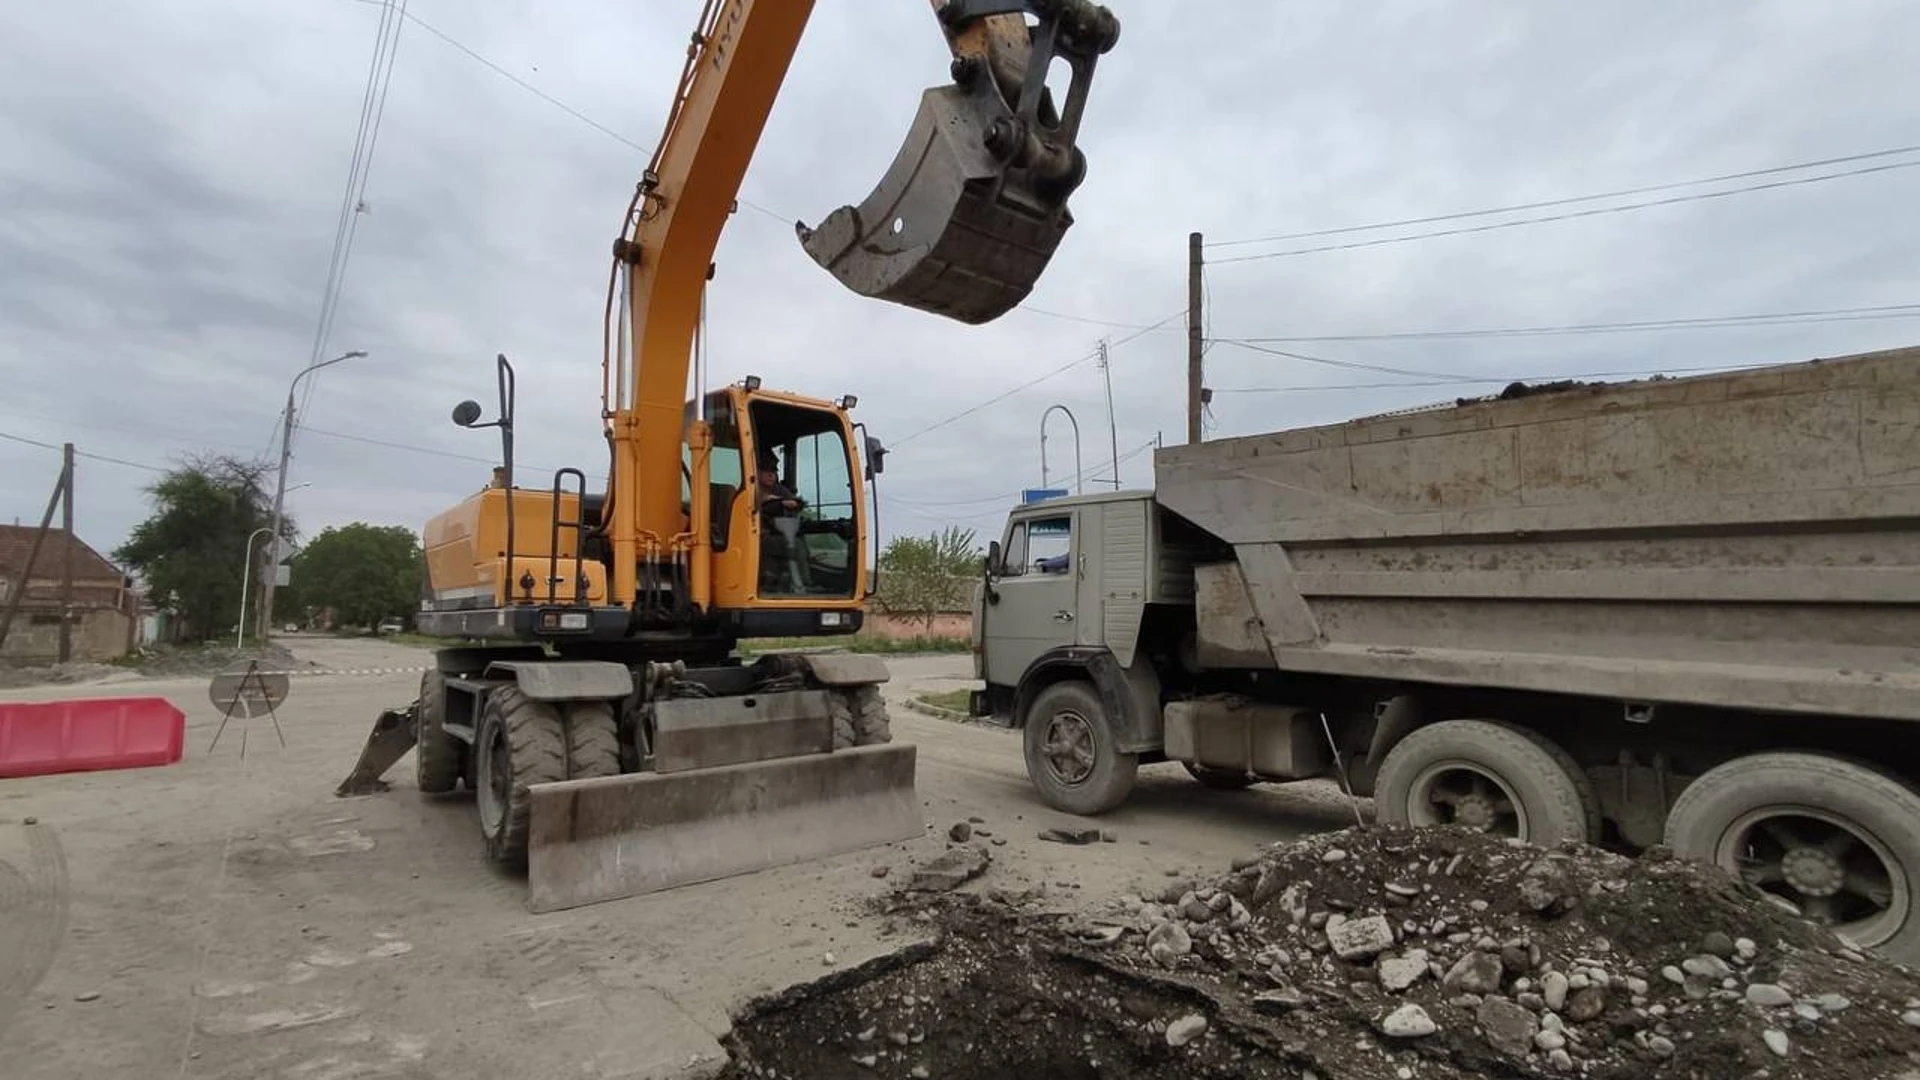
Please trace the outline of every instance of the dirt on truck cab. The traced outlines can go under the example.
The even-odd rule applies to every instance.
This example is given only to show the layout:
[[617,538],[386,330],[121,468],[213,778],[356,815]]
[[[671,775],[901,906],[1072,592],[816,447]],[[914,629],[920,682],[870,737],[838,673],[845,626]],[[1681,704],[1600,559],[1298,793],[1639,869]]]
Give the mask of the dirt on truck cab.
[[[1021,727],[1031,783],[1053,807],[1093,815],[1124,802],[1139,764],[1173,759],[1214,788],[1337,775],[1391,823],[1460,825],[1539,843],[1594,842],[1632,853],[1657,844],[1719,865],[1850,940],[1903,962],[1920,963],[1920,761],[1912,738],[1920,697],[1920,348],[1693,377],[1577,387],[1158,450],[1153,490],[1057,499],[1017,508],[991,550],[976,609],[977,713]],[[1071,565],[1050,573],[1032,560],[1041,536]]]

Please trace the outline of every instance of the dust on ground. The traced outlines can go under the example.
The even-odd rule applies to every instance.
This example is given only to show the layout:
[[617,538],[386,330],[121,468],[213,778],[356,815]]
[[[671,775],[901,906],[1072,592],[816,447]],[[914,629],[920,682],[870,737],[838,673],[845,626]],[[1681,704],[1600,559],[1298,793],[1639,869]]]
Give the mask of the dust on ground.
[[727,1077],[922,1078],[1235,1076],[1334,1080],[1493,1077],[1750,1077],[1771,1080],[1920,1080],[1920,974],[1861,951],[1717,869],[1652,849],[1635,860],[1577,844],[1545,850],[1455,830],[1351,829],[1261,851],[1212,881],[1169,880],[1152,896],[1118,897],[1093,917],[1040,912],[1032,898],[990,890],[983,896],[899,891],[883,902],[886,916],[931,925],[935,940],[747,1005],[729,1034]]

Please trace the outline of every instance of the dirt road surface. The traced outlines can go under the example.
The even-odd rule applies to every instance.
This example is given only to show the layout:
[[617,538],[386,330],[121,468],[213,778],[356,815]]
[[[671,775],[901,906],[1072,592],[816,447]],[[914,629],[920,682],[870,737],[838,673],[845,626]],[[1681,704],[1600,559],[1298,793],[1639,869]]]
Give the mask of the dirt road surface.
[[917,743],[926,838],[819,862],[536,917],[524,910],[524,884],[483,861],[470,795],[424,798],[413,788],[410,756],[388,773],[393,791],[356,800],[333,797],[378,711],[412,700],[426,652],[382,641],[287,638],[298,656],[324,670],[297,675],[280,716],[285,748],[266,719],[232,721],[210,752],[219,718],[201,678],[10,690],[0,701],[158,694],[189,715],[187,758],[166,768],[0,781],[0,1073],[19,1079],[142,1076],[351,1080],[388,1077],[667,1077],[710,1070],[724,1057],[716,1042],[738,1001],[868,959],[903,944],[857,912],[863,899],[896,886],[909,867],[944,850],[949,825],[975,817],[995,839],[993,867],[969,888],[1036,887],[1068,910],[1132,889],[1158,889],[1167,869],[1211,869],[1261,843],[1352,823],[1352,808],[1327,788],[1304,784],[1224,794],[1197,785],[1176,765],[1145,768],[1131,802],[1097,822],[1118,840],[1077,848],[1038,840],[1039,829],[1085,822],[1041,805],[1026,780],[1016,733],[924,716],[899,706],[910,692],[965,687],[966,657],[893,659],[894,740]]

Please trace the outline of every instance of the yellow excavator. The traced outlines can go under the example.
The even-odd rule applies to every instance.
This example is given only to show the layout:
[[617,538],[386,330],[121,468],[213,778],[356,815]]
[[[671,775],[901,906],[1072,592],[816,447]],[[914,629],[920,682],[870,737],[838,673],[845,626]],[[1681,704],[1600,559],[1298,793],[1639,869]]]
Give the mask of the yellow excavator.
[[[527,870],[532,911],[564,909],[907,839],[923,833],[912,744],[892,743],[878,658],[824,650],[742,656],[741,639],[849,635],[862,627],[883,445],[849,417],[857,398],[819,399],[767,388],[755,375],[709,390],[694,352],[717,241],[814,4],[808,0],[706,0],[662,137],[622,221],[609,278],[601,421],[611,451],[605,490],[590,492],[581,469],[561,468],[543,488],[514,483],[514,365],[497,357],[498,416],[487,422],[473,400],[453,409],[457,425],[499,428],[503,458],[489,486],[429,522],[419,630],[446,639],[413,704],[383,712],[339,796],[370,795],[410,749],[423,794],[472,790],[488,858]],[[1108,9],[1082,0],[933,0],[952,57],[950,82],[925,91],[906,143],[869,197],[796,232],[806,253],[854,292],[975,325],[997,318],[1026,298],[1073,221],[1066,202],[1086,174],[1076,138],[1096,60],[1117,43],[1120,25]],[[1056,61],[1071,75],[1060,101],[1046,86]]]

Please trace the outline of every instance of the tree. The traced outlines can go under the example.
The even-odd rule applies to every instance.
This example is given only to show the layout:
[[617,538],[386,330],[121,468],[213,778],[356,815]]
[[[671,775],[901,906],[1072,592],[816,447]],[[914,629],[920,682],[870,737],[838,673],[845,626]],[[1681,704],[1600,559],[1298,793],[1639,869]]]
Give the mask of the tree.
[[889,612],[923,616],[930,632],[937,615],[965,608],[971,582],[977,575],[981,555],[972,530],[951,526],[925,537],[898,536],[889,541],[879,560],[880,579],[879,598]]
[[345,526],[321,530],[294,560],[293,578],[300,583],[301,601],[317,608],[330,608],[336,625],[370,626],[389,616],[402,616],[417,608],[424,556],[415,532],[403,526],[379,526],[357,522]]
[[[126,567],[137,572],[156,598],[164,598],[181,617],[184,637],[201,641],[224,633],[238,620],[243,576],[257,584],[274,547],[264,533],[256,537],[255,531],[271,527],[271,504],[262,479],[272,471],[265,463],[224,456],[199,456],[168,472],[146,489],[155,510],[112,555]],[[289,517],[281,525],[283,542],[298,535]]]

